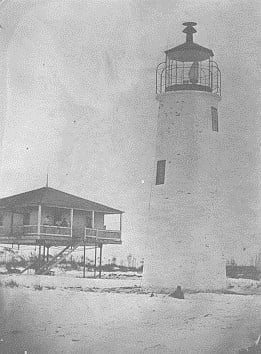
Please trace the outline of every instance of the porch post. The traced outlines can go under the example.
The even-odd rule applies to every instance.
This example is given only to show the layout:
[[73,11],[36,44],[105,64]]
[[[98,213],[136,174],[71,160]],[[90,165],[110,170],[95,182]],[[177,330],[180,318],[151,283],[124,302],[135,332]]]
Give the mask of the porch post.
[[92,211],[92,229],[94,229],[94,211]]
[[97,247],[96,238],[95,241],[95,249],[94,264],[94,278],[96,278],[96,274],[97,260]]
[[[96,278],[96,274],[97,260],[97,232],[96,230],[95,237],[95,250],[94,265],[94,278]],[[95,214],[93,210],[92,212],[92,229],[94,229],[94,218]]]
[[38,217],[37,232],[38,236],[40,236],[41,230],[41,205],[39,205],[38,208]]
[[100,245],[100,257],[99,272],[99,278],[101,278],[102,264],[102,242]]
[[71,238],[73,235],[73,208],[71,208],[70,213],[70,218],[71,232]]
[[47,248],[47,258],[46,256],[47,260],[47,264],[49,261],[49,245]]

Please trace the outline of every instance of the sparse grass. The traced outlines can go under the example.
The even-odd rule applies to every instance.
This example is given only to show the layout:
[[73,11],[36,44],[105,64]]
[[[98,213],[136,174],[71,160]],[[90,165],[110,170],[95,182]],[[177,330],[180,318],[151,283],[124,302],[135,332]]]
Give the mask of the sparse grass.
[[50,290],[54,290],[57,288],[53,286],[45,286],[46,289]]
[[80,286],[71,286],[69,287],[64,287],[64,289],[72,290],[83,291],[83,288]]
[[11,281],[5,282],[5,286],[8,287],[15,288],[13,287],[18,287],[19,285],[13,280],[9,280]]

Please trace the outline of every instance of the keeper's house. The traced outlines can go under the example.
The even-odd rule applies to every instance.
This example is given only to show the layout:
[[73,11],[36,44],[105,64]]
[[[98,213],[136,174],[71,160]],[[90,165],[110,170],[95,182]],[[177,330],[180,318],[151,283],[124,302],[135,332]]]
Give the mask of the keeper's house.
[[[48,187],[38,189],[0,199],[0,244],[35,245],[42,245],[48,248],[54,246],[72,246],[99,245],[100,247],[104,244],[121,244],[122,211],[94,202]],[[107,215],[114,215],[118,227],[114,230],[107,229],[105,221]]]

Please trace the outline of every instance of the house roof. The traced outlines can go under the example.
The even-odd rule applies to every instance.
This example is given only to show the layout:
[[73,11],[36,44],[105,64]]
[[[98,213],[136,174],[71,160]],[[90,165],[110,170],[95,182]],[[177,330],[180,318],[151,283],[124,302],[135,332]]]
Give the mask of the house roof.
[[31,206],[37,205],[41,204],[41,205],[61,207],[70,208],[81,210],[101,212],[105,214],[121,214],[124,212],[119,210],[76,196],[48,187],[44,187],[30,191],[7,197],[0,199],[0,208],[13,209],[21,208]]

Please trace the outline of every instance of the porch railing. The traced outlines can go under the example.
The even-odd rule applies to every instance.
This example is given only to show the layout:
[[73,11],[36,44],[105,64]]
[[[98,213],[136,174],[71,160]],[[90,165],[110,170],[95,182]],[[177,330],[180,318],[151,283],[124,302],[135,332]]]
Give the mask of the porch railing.
[[[121,241],[121,231],[117,230],[109,230],[99,229],[85,228],[84,234],[85,238],[91,238],[99,240]],[[40,225],[40,235],[59,236],[72,236],[72,231],[70,227],[65,227],[44,225]],[[38,225],[14,225],[12,229],[8,231],[8,235],[19,236],[23,236],[21,235],[27,236],[34,235],[34,236],[38,234]],[[7,235],[7,230],[0,225],[0,235]],[[83,234],[83,229],[79,230],[79,238]],[[77,230],[73,229],[73,235],[77,234]]]
[[71,228],[69,227],[53,226],[45,225],[41,225],[40,228],[40,232],[41,234],[56,235],[71,236]]
[[121,231],[117,230],[109,230],[99,229],[85,228],[85,237],[100,240],[109,240],[120,241],[121,239]]
[[16,230],[19,231],[23,232],[23,234],[31,235],[36,234],[37,234],[38,230],[38,226],[36,225],[24,225],[22,226],[14,227],[18,229]]
[[[71,228],[69,227],[52,226],[46,225],[40,225],[40,235],[50,235],[71,236]],[[12,227],[11,232],[14,235],[37,235],[38,233],[38,225],[17,225]],[[0,233],[1,235],[1,231],[0,229]]]

